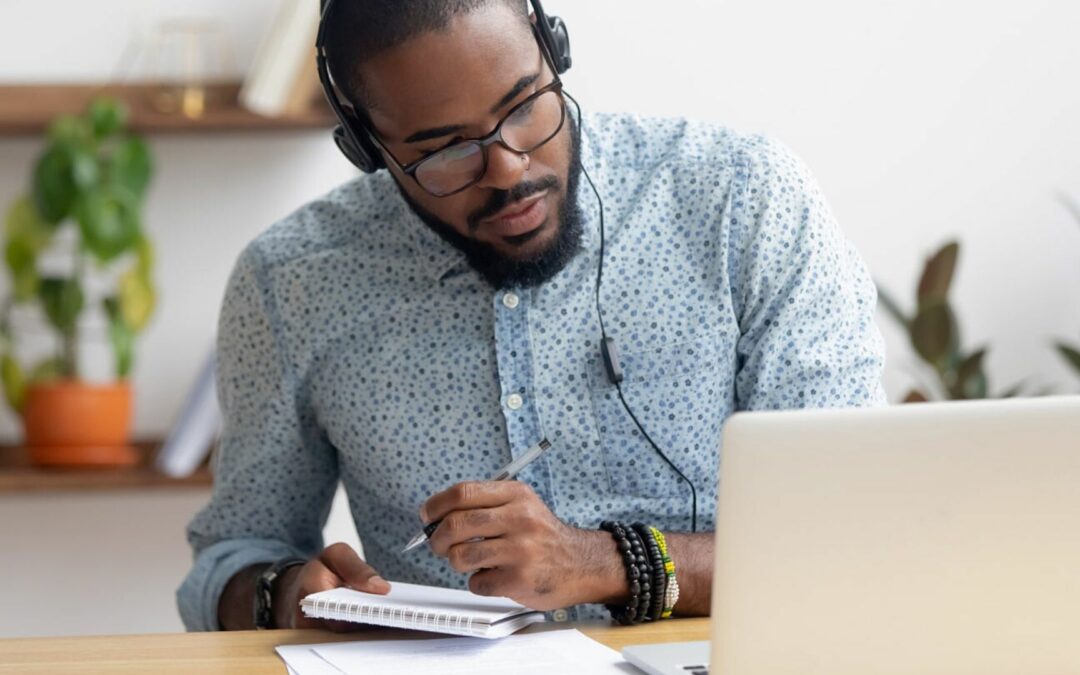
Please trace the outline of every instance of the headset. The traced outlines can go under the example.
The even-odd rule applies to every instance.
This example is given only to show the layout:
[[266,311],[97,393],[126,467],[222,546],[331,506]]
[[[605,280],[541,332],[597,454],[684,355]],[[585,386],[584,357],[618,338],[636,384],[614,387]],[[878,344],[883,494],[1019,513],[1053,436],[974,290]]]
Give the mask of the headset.
[[[387,166],[371,138],[372,130],[353,104],[340,95],[329,70],[326,49],[326,31],[335,0],[321,0],[321,12],[316,44],[318,74],[326,97],[339,122],[332,133],[334,141],[345,157],[363,173],[373,173]],[[616,341],[606,333],[601,305],[601,289],[603,272],[605,240],[604,227],[604,208],[601,196],[583,164],[582,172],[599,202],[600,249],[595,294],[596,307],[601,333],[601,353],[608,379],[616,388],[619,400],[639,431],[662,460],[690,487],[692,500],[691,531],[696,533],[697,521],[697,494],[695,486],[655,443],[640,423],[625,399],[621,385],[624,378]],[[536,32],[558,75],[566,73],[572,66],[569,33],[566,25],[560,17],[546,15],[540,0],[529,0],[536,16]],[[575,105],[580,121],[581,109],[575,98],[566,94]]]
[[[339,125],[333,131],[333,138],[342,153],[363,173],[374,173],[386,166],[381,154],[372,141],[370,127],[356,109],[352,103],[342,101],[329,70],[326,54],[326,31],[335,0],[322,0],[320,21],[316,43],[318,73],[326,97],[339,121]],[[569,70],[572,64],[569,36],[566,26],[559,17],[548,17],[544,12],[539,0],[531,0],[537,17],[537,32],[543,47],[548,53],[559,76]]]

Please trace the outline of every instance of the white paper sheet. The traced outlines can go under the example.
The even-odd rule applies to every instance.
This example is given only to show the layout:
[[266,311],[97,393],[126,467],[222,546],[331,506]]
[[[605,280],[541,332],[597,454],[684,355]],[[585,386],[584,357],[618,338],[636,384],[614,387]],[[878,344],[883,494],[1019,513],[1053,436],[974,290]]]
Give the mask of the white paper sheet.
[[290,675],[341,675],[340,670],[330,664],[312,650],[315,645],[285,645],[276,647],[277,654],[284,660]]
[[278,651],[299,675],[320,675],[334,671],[314,670],[315,664],[305,658],[305,663],[311,663],[312,671],[289,658],[300,649],[307,650],[323,660],[323,665],[332,665],[338,672],[348,675],[415,675],[419,673],[436,673],[454,675],[518,674],[527,675],[602,675],[606,673],[626,675],[637,671],[623,660],[619,653],[572,629],[511,636],[497,641],[463,637],[416,640],[380,640],[279,647]]

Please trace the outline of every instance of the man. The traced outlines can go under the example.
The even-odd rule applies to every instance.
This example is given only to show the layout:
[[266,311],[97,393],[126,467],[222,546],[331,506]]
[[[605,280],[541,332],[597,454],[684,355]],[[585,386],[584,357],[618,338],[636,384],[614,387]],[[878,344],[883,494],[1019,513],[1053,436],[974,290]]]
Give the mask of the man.
[[[881,404],[882,345],[872,319],[876,294],[863,265],[841,234],[808,171],[780,144],[710,125],[618,115],[576,115],[522,0],[338,0],[327,19],[329,71],[365,120],[374,147],[389,169],[347,183],[277,224],[246,249],[232,274],[221,317],[219,390],[225,418],[212,502],[188,526],[197,561],[177,596],[188,629],[251,628],[255,607],[271,607],[268,624],[282,627],[345,626],[305,619],[296,607],[303,595],[343,585],[381,594],[392,580],[469,588],[479,594],[507,596],[561,620],[607,616],[602,604],[626,604],[630,586],[613,536],[596,528],[605,519],[646,522],[664,531],[682,592],[675,614],[709,613],[716,481],[722,423],[734,410]],[[338,479],[344,482],[366,558],[344,544],[322,549],[321,532]],[[553,447],[513,482],[479,481],[546,436]],[[617,388],[603,365],[599,306],[608,336],[617,340],[624,379]],[[423,524],[442,520],[426,548],[400,551]],[[696,488],[697,513],[691,514],[691,490],[674,467]],[[259,578],[270,602],[255,601]]]

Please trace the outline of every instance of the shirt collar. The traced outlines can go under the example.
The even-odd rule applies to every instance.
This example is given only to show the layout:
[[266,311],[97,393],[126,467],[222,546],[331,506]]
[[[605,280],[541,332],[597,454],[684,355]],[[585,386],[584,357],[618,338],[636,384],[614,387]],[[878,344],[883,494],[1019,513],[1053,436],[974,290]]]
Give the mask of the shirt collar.
[[407,203],[402,200],[403,215],[408,224],[407,229],[411,235],[411,242],[415,252],[417,263],[434,282],[439,282],[454,270],[467,265],[466,257],[461,251],[445,240],[423,222]]

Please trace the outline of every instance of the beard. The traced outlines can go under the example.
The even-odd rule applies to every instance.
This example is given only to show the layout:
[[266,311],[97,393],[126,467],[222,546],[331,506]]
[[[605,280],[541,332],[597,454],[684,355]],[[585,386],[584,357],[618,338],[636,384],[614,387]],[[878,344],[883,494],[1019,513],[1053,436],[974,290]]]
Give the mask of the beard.
[[[580,155],[580,129],[571,119],[571,155],[565,190],[560,180],[554,174],[532,182],[522,182],[510,190],[496,190],[484,207],[469,216],[469,230],[474,231],[480,221],[497,213],[509,205],[546,190],[561,191],[562,197],[557,210],[558,229],[552,241],[543,249],[526,257],[515,257],[501,252],[492,245],[460,234],[450,225],[414,202],[398,183],[399,191],[410,207],[424,223],[444,240],[463,253],[469,265],[495,288],[532,288],[547,282],[560,272],[580,253],[583,228],[583,214],[577,200],[577,190],[582,170]],[[524,245],[535,235],[535,231],[518,238],[517,245]]]

